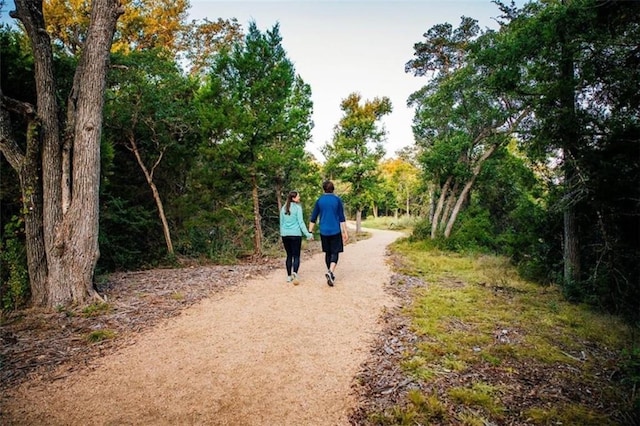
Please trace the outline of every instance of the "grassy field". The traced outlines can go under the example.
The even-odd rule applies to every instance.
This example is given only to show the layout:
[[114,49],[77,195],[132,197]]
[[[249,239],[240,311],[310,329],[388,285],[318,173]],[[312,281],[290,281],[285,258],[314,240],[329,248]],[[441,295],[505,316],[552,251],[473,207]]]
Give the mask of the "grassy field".
[[[640,382],[640,352],[637,331],[613,316],[595,312],[590,307],[566,303],[556,286],[542,286],[522,280],[506,259],[488,255],[463,255],[435,250],[425,243],[403,240],[393,245],[393,251],[401,261],[396,264],[397,274],[422,280],[423,284],[413,291],[402,312],[409,317],[412,330],[417,338],[399,366],[413,384],[407,391],[403,403],[369,414],[370,423],[384,425],[412,425],[445,424],[478,425],[520,424],[537,425],[640,425],[640,400],[637,387]],[[363,226],[385,228],[385,223],[378,221]]]

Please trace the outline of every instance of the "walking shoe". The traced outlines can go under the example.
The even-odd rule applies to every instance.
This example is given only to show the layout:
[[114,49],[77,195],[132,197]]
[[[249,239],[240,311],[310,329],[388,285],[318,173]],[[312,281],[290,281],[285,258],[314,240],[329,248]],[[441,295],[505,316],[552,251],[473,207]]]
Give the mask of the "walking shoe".
[[299,283],[299,277],[297,273],[295,271],[292,276],[292,279],[293,285],[298,285]]
[[334,286],[335,277],[334,275],[331,271],[327,271],[325,274],[326,279],[329,286],[332,287]]
[[292,276],[288,276],[287,279],[287,283],[292,283],[293,279],[293,278]]

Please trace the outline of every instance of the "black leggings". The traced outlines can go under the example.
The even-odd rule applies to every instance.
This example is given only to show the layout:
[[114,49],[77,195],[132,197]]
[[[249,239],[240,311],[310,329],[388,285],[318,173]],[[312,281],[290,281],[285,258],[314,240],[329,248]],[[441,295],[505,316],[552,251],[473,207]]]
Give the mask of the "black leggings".
[[327,269],[330,269],[330,264],[333,263],[337,264],[338,262],[339,257],[339,253],[325,253],[325,261]]
[[323,252],[325,252],[325,262],[328,270],[330,268],[330,264],[333,263],[337,264],[338,262],[340,252],[343,252],[343,242],[342,237],[340,233],[336,234],[327,236],[321,234],[321,243]]
[[300,236],[283,236],[282,240],[286,253],[286,263],[287,275],[291,275],[293,269],[293,272],[297,273],[300,265],[300,260],[302,237]]

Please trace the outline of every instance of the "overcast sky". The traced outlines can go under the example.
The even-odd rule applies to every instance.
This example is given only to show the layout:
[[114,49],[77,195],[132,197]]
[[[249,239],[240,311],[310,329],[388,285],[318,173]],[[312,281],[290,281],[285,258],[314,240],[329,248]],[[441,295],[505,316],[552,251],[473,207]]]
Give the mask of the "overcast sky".
[[[313,142],[307,149],[322,160],[318,149],[332,138],[333,129],[341,117],[340,102],[351,93],[359,92],[364,100],[385,96],[391,99],[394,111],[384,119],[387,136],[386,151],[390,157],[399,149],[413,143],[411,128],[413,110],[406,106],[407,97],[427,83],[424,77],[418,78],[404,72],[404,64],[413,57],[413,45],[423,39],[423,34],[434,25],[447,22],[457,27],[463,14],[478,20],[481,27],[496,28],[495,18],[499,12],[497,7],[488,0],[341,0],[251,0],[191,0],[190,19],[236,18],[246,30],[250,21],[255,21],[259,29],[264,32],[279,23],[284,47],[298,74],[311,86],[314,105],[314,119]],[[7,1],[2,13],[2,22],[7,20],[7,11],[13,9],[13,1]]]

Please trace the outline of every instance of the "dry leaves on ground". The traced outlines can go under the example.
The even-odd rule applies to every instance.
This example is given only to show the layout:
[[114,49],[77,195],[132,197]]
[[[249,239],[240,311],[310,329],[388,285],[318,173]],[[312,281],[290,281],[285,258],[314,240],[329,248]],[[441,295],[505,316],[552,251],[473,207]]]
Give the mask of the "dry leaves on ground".
[[107,301],[101,306],[94,306],[95,313],[90,309],[66,309],[55,312],[33,309],[11,313],[5,316],[0,327],[0,390],[15,386],[34,377],[55,380],[70,372],[89,365],[91,360],[124,346],[135,343],[136,335],[163,320],[177,315],[183,310],[204,298],[239,285],[253,277],[262,276],[280,267],[283,262],[279,259],[261,258],[247,263],[225,266],[197,266],[178,269],[158,269],[135,272],[115,273],[109,276],[107,281],[97,286],[98,291]]

